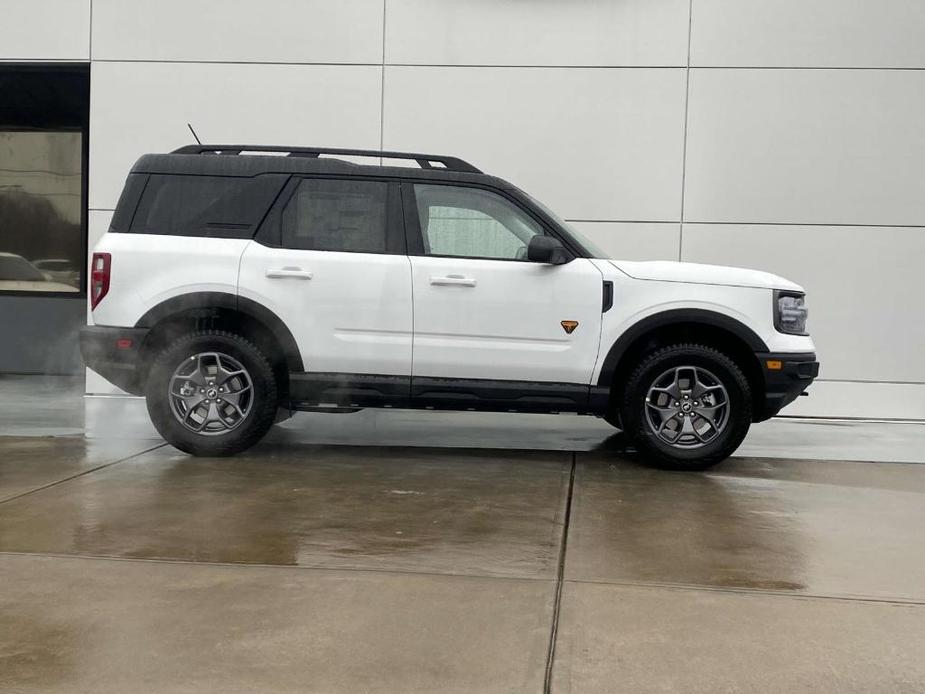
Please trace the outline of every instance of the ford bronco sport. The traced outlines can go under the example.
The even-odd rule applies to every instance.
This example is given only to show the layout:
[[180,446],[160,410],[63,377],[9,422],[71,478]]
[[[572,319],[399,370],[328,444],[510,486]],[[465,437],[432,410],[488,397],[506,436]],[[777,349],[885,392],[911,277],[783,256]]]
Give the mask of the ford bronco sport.
[[[596,415],[622,430],[648,460],[666,467],[702,470],[735,452],[752,423],[769,418],[801,394],[819,372],[800,285],[759,271],[685,263],[613,261],[527,193],[454,157],[393,152],[233,145],[190,145],[170,153],[143,155],[131,170],[108,230],[92,256],[90,299],[94,324],[81,332],[82,353],[88,366],[128,393],[145,396],[153,425],[170,444],[193,455],[229,455],[255,445],[282,414],[296,410],[347,412],[366,407],[417,408]],[[379,159],[369,166],[352,163],[363,157]]]

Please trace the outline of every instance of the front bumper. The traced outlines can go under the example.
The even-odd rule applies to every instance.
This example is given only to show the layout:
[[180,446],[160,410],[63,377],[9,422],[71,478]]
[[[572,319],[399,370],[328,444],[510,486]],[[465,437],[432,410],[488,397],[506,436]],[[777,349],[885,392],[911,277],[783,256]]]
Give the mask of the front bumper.
[[142,395],[144,386],[139,375],[140,350],[149,329],[100,326],[86,326],[80,330],[80,346],[81,354],[86,365],[118,387],[133,395]]
[[[802,394],[818,375],[820,366],[814,353],[756,353],[759,365],[764,378],[765,388],[763,400],[756,409],[754,421],[762,421],[772,417]],[[778,364],[781,368],[772,368]]]

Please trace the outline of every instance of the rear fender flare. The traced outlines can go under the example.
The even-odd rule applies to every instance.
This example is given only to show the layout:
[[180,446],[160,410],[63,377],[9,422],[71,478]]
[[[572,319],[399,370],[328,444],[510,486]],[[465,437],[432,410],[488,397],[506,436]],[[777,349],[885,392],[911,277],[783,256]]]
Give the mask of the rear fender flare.
[[304,372],[303,361],[294,337],[283,321],[272,311],[256,301],[224,292],[196,292],[170,298],[158,304],[146,312],[135,324],[136,328],[152,328],[165,319],[195,309],[209,309],[214,308],[231,310],[246,315],[260,323],[268,329],[279,343],[284,355],[290,372]]

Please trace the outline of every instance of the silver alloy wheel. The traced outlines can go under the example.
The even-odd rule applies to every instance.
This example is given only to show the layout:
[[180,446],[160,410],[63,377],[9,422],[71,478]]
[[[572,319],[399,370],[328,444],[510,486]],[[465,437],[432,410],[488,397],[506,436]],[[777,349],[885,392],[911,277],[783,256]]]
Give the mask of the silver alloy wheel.
[[714,440],[725,428],[729,420],[730,406],[728,393],[721,380],[705,368],[690,366],[681,366],[669,369],[655,379],[646,396],[645,407],[647,426],[660,440],[676,448],[691,449],[703,446]]
[[198,434],[213,436],[222,435],[238,427],[249,416],[253,402],[253,383],[249,374],[240,362],[225,354],[217,352],[203,352],[185,359],[175,370],[168,386],[168,396],[173,414],[184,427]]

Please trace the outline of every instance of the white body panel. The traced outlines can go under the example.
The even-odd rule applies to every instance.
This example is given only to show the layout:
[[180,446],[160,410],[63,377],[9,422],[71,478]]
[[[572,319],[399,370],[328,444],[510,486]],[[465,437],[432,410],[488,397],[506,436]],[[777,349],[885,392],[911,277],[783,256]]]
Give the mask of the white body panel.
[[268,247],[251,241],[242,258],[240,274],[240,296],[256,301],[279,316],[292,333],[299,348],[306,371],[375,374],[410,375],[412,359],[412,306],[410,262],[408,256],[300,250]]
[[93,322],[98,325],[119,326],[133,326],[148,310],[170,298],[196,292],[219,292],[233,295],[237,293],[238,268],[241,254],[250,241],[235,239],[116,233],[106,233],[93,250],[112,253],[110,288],[108,293],[93,311]]
[[777,289],[796,291],[803,291],[801,286],[784,278],[766,272],[743,268],[683,262],[663,261],[653,261],[635,262],[612,260],[613,265],[634,279],[665,281],[738,287]]
[[[750,274],[756,283],[799,289],[798,285],[766,273],[735,268],[691,265],[680,263],[626,263],[619,261],[594,260],[594,264],[604,273],[605,278],[614,282],[614,306],[604,317],[601,341],[601,355],[595,368],[593,382],[597,381],[607,352],[620,336],[638,322],[656,314],[675,309],[700,309],[724,315],[737,321],[752,330],[767,346],[769,352],[814,352],[815,347],[810,336],[789,335],[778,332],[774,326],[772,289],[766,286],[750,287],[738,285],[730,286],[716,282],[728,272],[730,278],[744,279]],[[666,275],[671,278],[687,273],[690,277],[697,276],[705,283],[683,282],[677,279],[654,279],[657,275],[655,266],[668,266]],[[617,269],[617,265],[639,271],[639,266],[648,266],[647,272],[652,279],[636,279]]]
[[[559,266],[544,264],[480,259],[415,256],[411,258],[414,293],[414,376],[575,383],[589,383],[600,343],[602,284],[601,273],[590,260],[580,258]],[[562,320],[576,320],[579,324],[572,334],[567,334],[561,324]]]
[[[675,309],[701,309],[725,315],[751,329],[774,352],[815,352],[811,337],[783,334],[774,329],[772,288],[799,289],[797,285],[767,273],[706,265],[576,259],[561,266],[493,260],[308,251],[267,247],[252,241],[135,234],[105,234],[94,250],[113,254],[109,292],[92,313],[95,325],[133,326],[149,309],[173,297],[198,292],[237,294],[257,302],[278,315],[294,336],[307,371],[571,383],[596,383],[609,348],[633,325],[655,314]],[[614,304],[607,313],[601,314],[602,279],[614,282]],[[578,328],[569,336],[560,323],[564,320],[578,320]]]

